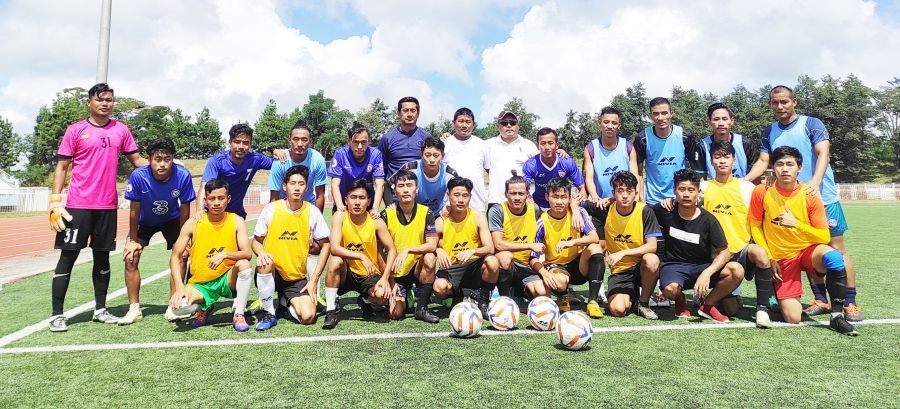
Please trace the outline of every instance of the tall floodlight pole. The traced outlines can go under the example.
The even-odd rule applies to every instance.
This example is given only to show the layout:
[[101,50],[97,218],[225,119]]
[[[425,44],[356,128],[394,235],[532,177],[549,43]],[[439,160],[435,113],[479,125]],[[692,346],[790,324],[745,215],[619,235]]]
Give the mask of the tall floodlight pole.
[[109,50],[111,17],[111,4],[112,0],[102,0],[100,37],[97,62],[96,83],[106,83],[108,75]]

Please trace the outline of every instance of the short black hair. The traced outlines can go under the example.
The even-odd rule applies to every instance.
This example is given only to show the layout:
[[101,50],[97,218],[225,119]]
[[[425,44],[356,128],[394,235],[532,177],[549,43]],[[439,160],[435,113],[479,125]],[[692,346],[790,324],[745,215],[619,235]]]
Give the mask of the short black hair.
[[308,182],[309,170],[305,165],[294,165],[289,168],[285,173],[283,180],[283,184],[288,182],[291,176],[295,174],[299,174],[299,175],[303,176],[304,180]]
[[669,100],[667,98],[663,97],[655,97],[649,101],[649,107],[651,110],[656,106],[664,104],[668,105],[671,110],[671,104]]
[[109,92],[114,94],[114,90],[106,83],[98,83],[91,87],[88,92],[88,98],[98,96],[103,93]]
[[176,153],[176,149],[174,144],[172,140],[167,137],[161,137],[150,142],[146,149],[147,156],[152,156],[155,152],[160,151],[165,151],[174,157]]
[[354,123],[348,131],[347,133],[348,139],[352,139],[355,136],[363,132],[365,132],[371,138],[371,134],[369,130],[365,125],[358,123]]
[[728,106],[720,102],[716,102],[712,104],[707,108],[707,117],[709,121],[711,119],[714,112],[719,109],[724,109],[728,112],[729,116],[733,118],[734,114]]
[[521,183],[526,185],[526,192],[528,189],[528,184],[524,177],[520,175],[519,176],[517,172],[514,168],[511,172],[512,176],[505,181],[505,189],[504,193],[508,192],[510,185],[515,184]]
[[457,176],[450,179],[447,185],[447,191],[450,192],[453,188],[461,186],[465,188],[469,192],[471,192],[473,188],[473,184],[472,181],[466,178]]
[[774,163],[786,156],[794,157],[798,164],[798,165],[802,166],[803,157],[800,151],[796,148],[789,146],[784,145],[774,149],[771,154],[771,159],[770,163],[774,166]]
[[674,175],[674,185],[675,187],[682,182],[686,181],[690,182],[698,188],[700,184],[700,175],[690,168],[685,168],[676,171]]
[[615,190],[617,186],[623,185],[636,190],[638,182],[636,176],[629,171],[625,170],[617,172],[613,174],[610,180],[610,184],[613,190]]
[[237,123],[230,128],[229,133],[229,141],[233,140],[236,137],[241,134],[247,134],[248,138],[252,140],[253,133],[253,129],[246,123]]
[[205,183],[204,188],[205,194],[209,194],[216,189],[225,188],[227,193],[229,189],[229,184],[225,179],[213,179]]
[[419,102],[417,98],[410,96],[409,96],[401,98],[398,102],[397,107],[397,112],[400,112],[402,108],[402,104],[404,103],[408,103],[410,102],[415,103],[417,111],[419,110],[420,106],[419,107]]
[[433,148],[439,150],[442,154],[444,153],[445,145],[443,141],[436,137],[432,136],[425,139],[421,147],[421,153],[427,148]]
[[453,118],[453,122],[454,121],[460,116],[466,116],[470,117],[474,121],[475,117],[473,112],[468,108],[466,107],[462,107],[455,111]]
[[564,190],[569,195],[572,185],[572,184],[568,178],[562,178],[558,177],[550,180],[547,184],[545,190],[547,194],[560,190]]
[[726,152],[732,156],[734,156],[736,152],[733,144],[729,141],[714,141],[711,145],[709,151],[710,159],[715,153],[722,152]]
[[418,183],[417,175],[413,172],[407,169],[400,169],[393,177],[394,183],[402,181],[412,181]]
[[600,116],[606,115],[609,114],[614,114],[619,118],[620,122],[622,117],[621,111],[616,108],[611,106],[607,106],[607,107],[602,108],[600,112]]
[[300,129],[305,130],[310,133],[310,137],[312,137],[312,133],[306,121],[302,119],[298,119],[292,127],[290,131],[292,132],[293,130]]
[[347,189],[347,197],[354,190],[362,189],[366,191],[368,198],[371,199],[373,195],[373,191],[372,186],[367,180],[363,179],[356,179],[351,182]]
[[558,142],[558,135],[556,131],[551,128],[547,127],[544,127],[539,129],[536,133],[536,139],[538,139],[542,136],[549,134],[553,134],[555,140]]
[[771,102],[772,95],[777,92],[780,91],[784,91],[788,92],[790,98],[794,100],[795,97],[793,89],[787,86],[783,85],[776,85],[770,90],[769,95],[769,99]]

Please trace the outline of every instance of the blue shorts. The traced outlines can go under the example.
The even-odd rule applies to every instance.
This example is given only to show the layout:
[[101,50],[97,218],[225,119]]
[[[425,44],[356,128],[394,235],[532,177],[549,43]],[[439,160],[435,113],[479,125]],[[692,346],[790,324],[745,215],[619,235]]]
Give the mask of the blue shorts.
[[[702,271],[709,267],[710,263],[699,264],[680,262],[666,262],[661,266],[660,273],[659,286],[661,290],[673,283],[677,283],[682,289],[692,289]],[[719,274],[717,271],[710,279],[710,287],[713,288],[719,279]]]
[[[749,253],[749,244],[744,246],[740,252],[732,256],[730,262],[736,262],[740,264],[744,269],[745,275],[745,279],[750,282],[753,279],[755,271],[755,265],[750,261],[748,251]],[[739,286],[730,294],[733,296],[741,296],[741,287]]]
[[842,236],[848,229],[848,227],[844,213],[840,202],[835,202],[830,204],[825,205],[826,214],[828,222],[831,237],[835,237]]

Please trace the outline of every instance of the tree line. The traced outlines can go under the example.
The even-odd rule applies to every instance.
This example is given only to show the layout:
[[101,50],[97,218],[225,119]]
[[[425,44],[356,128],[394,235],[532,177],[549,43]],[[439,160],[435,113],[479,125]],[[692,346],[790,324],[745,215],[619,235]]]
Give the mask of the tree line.
[[[863,182],[883,173],[892,174],[900,173],[900,77],[877,89],[868,88],[854,74],[842,79],[827,75],[819,79],[801,75],[793,88],[798,99],[798,112],[822,119],[831,134],[833,168],[838,182]],[[312,131],[314,147],[327,157],[346,142],[346,131],[355,122],[367,125],[374,141],[398,122],[395,107],[378,98],[355,114],[340,107],[321,90],[310,96],[305,104],[282,112],[274,100],[270,99],[254,124],[254,149],[264,152],[284,147],[290,129],[298,119],[304,119]],[[21,136],[14,134],[10,122],[0,116],[0,169],[9,170],[23,154],[29,160],[24,170],[12,172],[26,186],[49,186],[59,141],[69,124],[87,116],[87,91],[82,88],[68,88],[59,92],[50,104],[39,109],[33,133]],[[206,107],[193,116],[167,106],[152,106],[130,96],[118,96],[112,117],[128,124],[139,146],[147,146],[149,141],[164,135],[172,138],[179,150],[178,157],[188,159],[204,159],[226,147],[219,124]],[[712,102],[721,101],[731,108],[735,116],[734,131],[758,143],[761,132],[774,120],[767,103],[770,84],[751,90],[740,84],[724,96],[673,86],[670,96],[675,122],[699,138],[710,133],[705,110]],[[523,100],[515,97],[503,106],[518,115],[521,135],[533,138],[537,130],[545,126],[552,126],[559,132],[561,146],[580,159],[583,146],[599,134],[596,112],[579,112],[568,110],[564,124],[542,124],[539,115],[530,111]],[[609,104],[623,113],[621,134],[629,139],[649,125],[648,104],[650,97],[642,83],[636,83],[612,98]],[[434,135],[452,131],[452,117],[440,115],[434,122],[419,125]],[[475,129],[476,136],[486,139],[498,135],[494,120]],[[122,159],[120,176],[127,176],[128,165]]]

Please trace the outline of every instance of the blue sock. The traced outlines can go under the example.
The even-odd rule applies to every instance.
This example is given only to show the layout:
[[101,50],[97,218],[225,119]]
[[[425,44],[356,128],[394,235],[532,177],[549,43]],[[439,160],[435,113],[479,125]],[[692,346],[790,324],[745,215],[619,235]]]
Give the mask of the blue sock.
[[820,284],[811,284],[811,288],[815,298],[815,300],[819,301],[822,303],[827,304],[828,302],[826,284],[822,283]]
[[854,287],[849,287],[846,289],[846,293],[843,305],[846,307],[852,304],[856,304],[855,298],[856,296],[856,288]]

